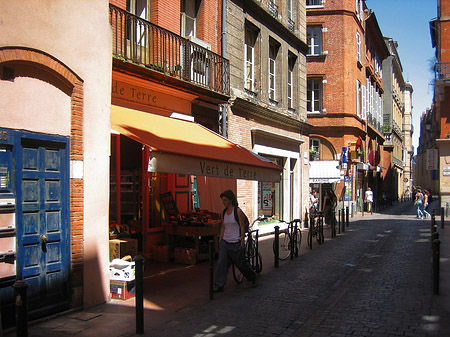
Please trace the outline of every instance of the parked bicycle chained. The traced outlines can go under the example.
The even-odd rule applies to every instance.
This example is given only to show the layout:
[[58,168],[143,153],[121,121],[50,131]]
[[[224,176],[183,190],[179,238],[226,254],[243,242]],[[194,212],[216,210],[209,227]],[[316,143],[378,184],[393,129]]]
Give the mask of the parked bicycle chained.
[[[278,250],[278,260],[285,260],[289,257],[298,257],[301,245],[301,240],[302,236],[301,231],[301,219],[294,219],[293,221],[287,222],[283,220],[279,220],[279,223],[283,223],[287,225],[284,229],[280,230],[278,240],[274,240],[273,245],[273,251],[276,256]],[[278,242],[278,247],[276,246]]]
[[317,242],[320,244],[324,243],[324,239],[323,226],[324,216],[323,212],[319,211],[318,212],[312,213],[310,215],[310,222],[308,234],[308,239],[307,241],[310,248],[311,249],[312,249],[312,245],[313,237],[316,237]]
[[[260,254],[258,249],[259,229],[253,229],[254,225],[266,219],[264,216],[256,218],[249,227],[245,240],[245,257],[248,262],[252,267],[255,272],[259,274],[262,270],[262,255]],[[235,265],[235,264],[230,261],[232,265],[232,270],[234,279],[236,283],[241,284],[243,280],[244,276]]]

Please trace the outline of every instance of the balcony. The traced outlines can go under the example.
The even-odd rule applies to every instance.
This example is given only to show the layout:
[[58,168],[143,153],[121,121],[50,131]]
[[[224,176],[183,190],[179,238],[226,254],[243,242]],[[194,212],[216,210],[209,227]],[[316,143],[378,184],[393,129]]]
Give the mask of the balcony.
[[270,15],[274,17],[276,20],[278,17],[278,7],[275,2],[274,0],[270,0],[268,6],[269,11]]
[[141,18],[110,4],[110,21],[113,31],[113,56],[174,78],[182,80],[224,95],[230,95],[230,66],[228,60],[206,48]]
[[450,62],[439,62],[435,64],[435,80],[438,81],[450,81]]

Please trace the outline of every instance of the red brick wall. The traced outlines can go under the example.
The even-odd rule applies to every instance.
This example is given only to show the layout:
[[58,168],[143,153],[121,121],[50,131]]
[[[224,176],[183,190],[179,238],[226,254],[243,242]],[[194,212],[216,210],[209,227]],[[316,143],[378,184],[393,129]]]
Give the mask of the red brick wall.
[[[40,51],[24,48],[2,48],[0,51],[0,63],[14,61],[25,61],[37,64],[50,73],[52,73],[64,79],[72,87],[71,104],[71,124],[70,147],[70,160],[83,160],[83,82],[68,68],[64,64],[44,53]],[[70,227],[71,231],[70,235],[71,241],[71,285],[72,289],[78,288],[82,287],[83,277],[83,229],[84,225],[83,218],[83,179],[70,179]],[[82,305],[82,294],[78,292],[72,298],[72,307],[78,307]]]

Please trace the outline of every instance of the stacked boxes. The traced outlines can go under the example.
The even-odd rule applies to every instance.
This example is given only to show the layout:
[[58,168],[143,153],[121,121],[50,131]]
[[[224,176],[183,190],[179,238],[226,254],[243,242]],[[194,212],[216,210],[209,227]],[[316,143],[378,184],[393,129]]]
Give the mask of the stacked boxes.
[[135,296],[135,262],[130,262],[119,259],[114,259],[110,264],[110,288],[111,298],[114,299],[126,300]]
[[109,248],[110,262],[114,259],[119,259],[127,255],[131,255],[131,257],[135,257],[137,253],[137,240],[133,239],[125,238],[121,238],[123,239],[117,239],[109,240]]
[[135,296],[135,280],[131,281],[111,280],[110,281],[110,288],[111,298],[115,299],[126,300]]

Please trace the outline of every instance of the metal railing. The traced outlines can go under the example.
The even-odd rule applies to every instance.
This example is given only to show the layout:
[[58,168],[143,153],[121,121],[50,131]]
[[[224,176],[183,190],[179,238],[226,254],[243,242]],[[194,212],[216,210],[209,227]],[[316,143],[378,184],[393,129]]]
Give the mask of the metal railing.
[[435,64],[435,80],[450,80],[450,62],[439,62]]
[[175,78],[183,80],[222,94],[229,95],[230,91],[230,69],[229,60],[191,41],[117,7],[110,4],[110,21],[113,31],[113,56],[123,59]]

